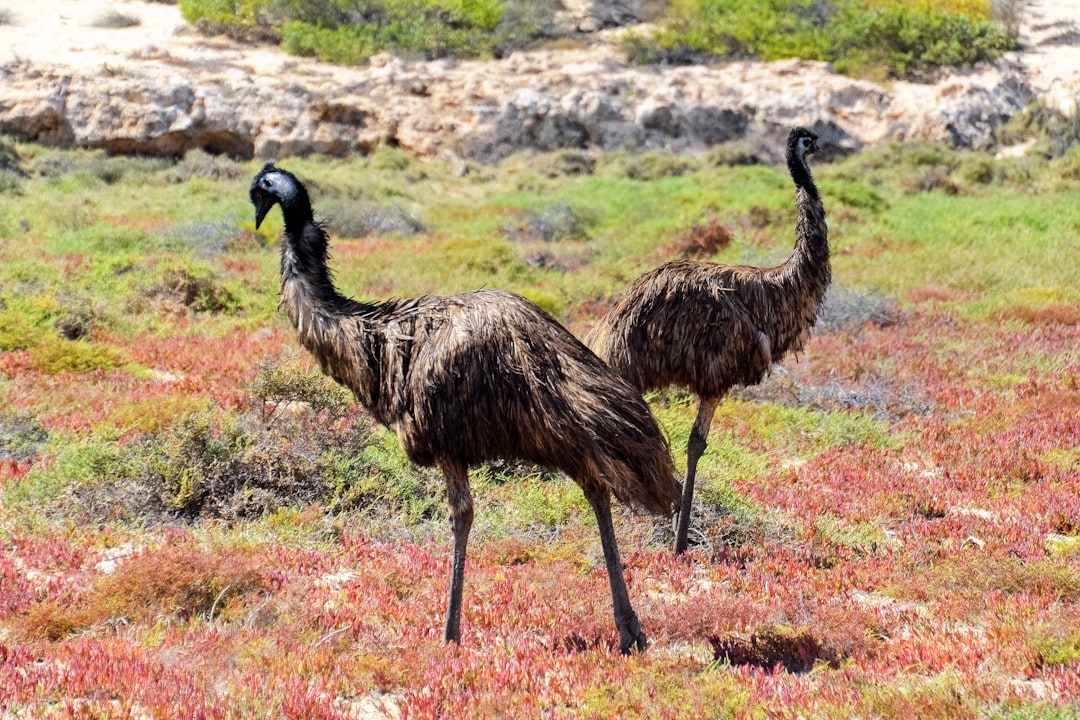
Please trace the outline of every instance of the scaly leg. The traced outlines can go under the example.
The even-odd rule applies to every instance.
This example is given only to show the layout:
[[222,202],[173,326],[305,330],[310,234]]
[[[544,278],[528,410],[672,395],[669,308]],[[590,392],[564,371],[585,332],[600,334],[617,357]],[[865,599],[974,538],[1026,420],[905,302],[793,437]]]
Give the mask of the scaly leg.
[[620,559],[610,510],[610,495],[605,491],[596,491],[592,493],[586,491],[586,497],[594,511],[598,524],[607,572],[612,594],[615,623],[620,633],[620,649],[623,654],[629,654],[632,647],[636,647],[640,652],[647,648],[647,640],[631,605]]
[[680,555],[686,551],[688,543],[688,531],[690,523],[697,464],[707,445],[707,438],[720,398],[700,398],[698,412],[688,442],[687,472],[676,522],[676,533],[675,554]]
[[447,486],[450,514],[450,523],[454,536],[451,582],[444,634],[444,642],[461,643],[460,623],[464,576],[468,538],[473,520],[473,506],[466,467],[449,463],[441,463]]

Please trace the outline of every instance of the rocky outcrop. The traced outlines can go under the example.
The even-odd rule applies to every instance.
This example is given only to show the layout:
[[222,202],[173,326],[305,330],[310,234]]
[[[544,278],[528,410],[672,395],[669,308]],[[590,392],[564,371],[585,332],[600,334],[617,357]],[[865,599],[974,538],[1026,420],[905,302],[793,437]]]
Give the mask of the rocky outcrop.
[[614,49],[521,52],[493,62],[412,62],[380,55],[366,69],[337,69],[330,75],[249,72],[235,67],[204,74],[177,61],[139,64],[138,72],[84,73],[14,61],[0,68],[0,133],[49,145],[99,148],[123,154],[179,155],[194,147],[242,157],[278,158],[295,154],[367,152],[380,143],[393,143],[421,156],[453,155],[480,162],[495,162],[517,151],[563,149],[693,152],[731,141],[746,143],[771,158],[790,125],[801,124],[817,129],[828,152],[842,153],[885,140],[918,137],[972,148],[986,141],[995,127],[1033,100],[1022,74],[1005,63],[950,77],[935,84],[895,83],[887,87],[834,74],[826,64],[800,61],[653,68],[627,65]]

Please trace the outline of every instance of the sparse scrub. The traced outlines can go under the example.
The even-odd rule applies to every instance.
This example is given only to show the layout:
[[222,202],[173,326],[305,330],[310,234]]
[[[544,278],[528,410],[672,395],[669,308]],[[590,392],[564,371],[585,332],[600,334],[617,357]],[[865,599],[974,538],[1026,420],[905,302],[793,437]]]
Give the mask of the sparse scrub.
[[0,460],[13,460],[17,462],[25,462],[37,458],[48,441],[49,435],[34,418],[4,413],[0,415]]
[[269,0],[256,0],[236,9],[235,4],[218,0],[180,0],[183,18],[207,34],[223,33],[240,40],[279,42],[288,53],[348,64],[361,64],[380,52],[391,52],[415,57],[432,58],[448,56],[465,57],[490,56],[499,43],[521,44],[544,32],[547,24],[542,21],[542,13],[522,12],[524,7],[513,6],[521,20],[503,33],[496,32],[507,6],[491,0],[466,0],[460,3],[441,0],[386,0],[361,6],[350,6],[346,3],[293,4]]
[[856,330],[869,323],[881,327],[887,327],[899,321],[899,309],[896,301],[884,297],[878,292],[868,289],[851,289],[834,284],[827,293],[815,327],[818,332],[831,332]]
[[167,544],[160,548],[143,550],[121,561],[114,572],[99,576],[92,588],[69,604],[50,602],[36,605],[14,623],[16,632],[27,640],[43,639],[60,641],[76,632],[137,623],[150,623],[167,618],[186,623],[200,621],[208,623],[242,620],[257,598],[271,588],[259,569],[257,560],[250,553],[221,549],[212,552],[187,542],[181,545]]
[[[892,143],[817,168],[828,210],[836,283],[804,353],[784,361],[761,386],[737,389],[716,420],[702,467],[696,522],[701,535],[687,563],[671,559],[669,523],[615,509],[628,582],[652,633],[650,650],[628,662],[617,657],[595,534],[580,490],[567,480],[508,462],[472,473],[478,523],[470,547],[466,638],[449,652],[430,634],[443,610],[446,506],[439,472],[411,467],[392,432],[378,429],[297,351],[276,304],[278,221],[254,235],[246,195],[253,163],[194,153],[184,160],[118,163],[102,154],[14,143],[21,195],[0,194],[0,683],[0,715],[198,717],[407,715],[411,717],[984,717],[990,720],[1076,720],[1078,587],[1077,310],[1076,270],[1078,146],[1051,160],[1041,153],[1041,131],[1022,129],[1007,145],[1036,138],[1035,156],[1005,159],[921,143]],[[627,177],[632,156],[523,155],[457,179],[450,163],[420,162],[389,146],[364,159],[293,158],[289,166],[320,179],[316,198],[374,208],[399,204],[438,231],[347,240],[333,246],[341,286],[360,295],[399,296],[505,286],[539,300],[581,333],[636,274],[674,256],[676,239],[715,220],[733,236],[714,260],[783,259],[790,250],[790,179],[769,164],[729,165],[702,158],[648,158],[643,164],[687,163],[681,171]],[[172,268],[229,290],[234,309],[201,313],[147,294]],[[502,229],[561,205],[573,209],[586,238],[510,243]],[[29,350],[44,342],[55,355],[106,348],[122,354],[90,371],[43,375]],[[679,460],[694,412],[686,398],[672,392],[648,396]],[[522,258],[537,249],[577,254],[584,261],[539,269]],[[714,640],[767,666],[714,662]],[[784,670],[796,657],[809,672]]]
[[233,311],[237,306],[237,297],[227,286],[211,274],[203,274],[197,270],[181,267],[174,267],[165,269],[159,284],[150,289],[149,294],[158,297],[166,304],[189,309],[194,312],[213,313],[221,313]]
[[792,0],[774,0],[756,5],[754,12],[747,12],[742,4],[728,0],[690,0],[669,5],[658,32],[651,37],[630,36],[627,51],[640,62],[674,62],[697,61],[704,57],[754,57],[767,61],[793,57],[831,62],[840,72],[874,78],[919,76],[940,67],[963,66],[994,59],[1011,48],[1014,42],[998,23],[965,8],[902,2],[864,2],[860,0],[837,0],[815,3]]
[[338,238],[362,238],[371,235],[413,235],[425,233],[428,229],[420,219],[399,205],[377,206],[370,204],[339,201],[327,203],[324,209],[324,220],[330,230]]
[[1028,156],[1040,156],[1050,159],[1061,157],[1080,143],[1080,102],[1077,102],[1074,112],[1067,114],[1048,106],[1042,101],[1036,101],[995,130],[994,137],[998,144],[1007,146],[1025,141],[1034,141],[1033,145],[1025,151]]
[[141,25],[141,20],[134,16],[114,11],[101,14],[91,22],[91,27],[118,29],[134,27]]
[[85,373],[97,371],[108,371],[122,368],[126,363],[124,351],[116,348],[83,340],[70,340],[61,338],[47,337],[29,350],[30,357],[34,366],[41,372],[48,375],[54,375],[62,373]]
[[316,413],[327,411],[336,418],[343,417],[353,401],[348,391],[323,374],[302,363],[297,359],[285,359],[280,357],[267,360],[259,364],[259,374],[246,391],[263,405],[261,411],[263,420],[269,424],[284,413],[306,408]]

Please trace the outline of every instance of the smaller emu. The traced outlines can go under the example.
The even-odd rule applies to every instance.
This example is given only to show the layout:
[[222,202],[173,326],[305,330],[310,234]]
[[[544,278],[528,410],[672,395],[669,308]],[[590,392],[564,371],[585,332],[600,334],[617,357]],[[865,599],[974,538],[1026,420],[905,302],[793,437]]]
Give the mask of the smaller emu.
[[325,373],[348,388],[377,421],[395,431],[411,461],[421,466],[439,465],[446,481],[453,538],[452,569],[444,641],[461,642],[460,619],[467,543],[474,515],[467,467],[490,460],[519,459],[563,471],[580,485],[597,518],[622,651],[645,650],[647,642],[629,600],[612,522],[609,497],[670,517],[679,492],[666,442],[641,396],[550,316],[521,296],[499,291],[478,291],[443,297],[433,296],[368,304],[346,298],[336,291],[327,267],[328,235],[314,218],[307,189],[293,174],[267,163],[255,177],[250,189],[257,228],[275,203],[283,209],[284,229],[281,251],[281,299],[304,347],[317,359]]
[[706,446],[709,429],[719,402],[732,386],[758,384],[788,352],[801,350],[810,333],[831,278],[827,228],[823,206],[805,157],[818,151],[816,134],[799,126],[789,132],[786,151],[787,166],[796,188],[796,245],[790,257],[780,266],[765,268],[679,261],[665,264],[637,278],[588,335],[585,343],[640,392],[671,386],[687,388],[699,397],[699,406],[688,444],[687,472],[677,521],[675,551],[678,555],[686,551],[697,463]]

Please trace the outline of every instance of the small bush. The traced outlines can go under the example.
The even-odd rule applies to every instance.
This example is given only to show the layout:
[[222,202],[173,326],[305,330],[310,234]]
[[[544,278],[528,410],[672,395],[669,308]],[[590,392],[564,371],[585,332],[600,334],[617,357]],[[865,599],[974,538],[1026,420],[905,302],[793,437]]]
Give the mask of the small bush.
[[28,351],[34,364],[38,370],[47,375],[54,375],[62,373],[84,373],[99,371],[115,370],[127,364],[126,355],[119,349],[82,340],[69,340],[56,337],[47,337]]
[[0,351],[23,350],[37,345],[45,335],[45,331],[39,324],[37,319],[25,313],[12,309],[0,310]]
[[113,11],[104,13],[98,16],[90,23],[91,27],[118,29],[134,27],[141,25],[141,20],[134,16]]
[[888,327],[899,321],[899,311],[896,302],[868,289],[855,290],[833,284],[829,289],[815,324],[817,332],[828,332],[856,330],[869,323],[879,327]]
[[165,545],[156,549],[142,551],[121,561],[113,572],[99,575],[90,589],[71,601],[50,600],[33,606],[10,624],[16,634],[27,640],[40,639],[59,641],[77,632],[112,623],[151,623],[166,617],[188,622],[199,618],[207,622],[226,622],[246,616],[252,601],[265,595],[270,589],[270,583],[258,569],[258,559],[240,551],[219,549],[212,552],[187,543]]
[[1080,144],[1080,102],[1077,103],[1075,112],[1067,114],[1048,106],[1042,101],[1036,101],[994,131],[994,140],[1001,145],[1012,145],[1028,140],[1035,140],[1035,145],[1027,150],[1028,156],[1041,155],[1049,159],[1059,158],[1067,154],[1070,149]]
[[332,201],[324,203],[322,211],[327,227],[333,236],[340,238],[360,238],[372,235],[413,235],[427,232],[427,227],[418,217],[397,205],[379,206],[363,203]]
[[219,549],[212,552],[189,544],[167,544],[158,549],[144,551],[120,562],[115,572],[100,577],[84,603],[104,619],[120,617],[149,622],[159,616],[175,616],[181,619],[228,620],[237,603],[247,597],[260,595],[269,589],[269,583],[258,570],[258,559],[240,551]]
[[837,669],[842,658],[834,649],[826,646],[807,630],[794,630],[781,628],[759,631],[746,638],[734,636],[725,638],[710,636],[709,641],[712,646],[714,662],[736,665],[749,665],[771,671],[780,667],[790,673],[804,673],[810,671],[820,662]]
[[234,160],[219,154],[212,154],[200,149],[195,149],[187,152],[182,159],[170,168],[166,174],[167,181],[176,184],[184,183],[197,178],[203,178],[213,180],[239,180],[247,177],[246,167]]
[[228,312],[237,309],[238,301],[233,292],[224,285],[212,274],[206,274],[183,267],[167,268],[162,276],[161,282],[149,290],[149,296],[161,298],[166,304],[189,309],[195,312],[218,313]]
[[588,238],[585,227],[586,221],[571,206],[564,204],[556,204],[538,212],[526,211],[519,213],[516,223],[502,228],[503,232],[511,242],[519,242],[540,241],[550,243],[572,240],[583,240]]
[[13,460],[21,463],[37,458],[48,441],[49,435],[35,419],[0,412],[0,460]]
[[719,219],[713,218],[704,224],[692,226],[689,230],[682,233],[676,243],[675,254],[682,259],[690,259],[707,260],[720,251],[727,248],[734,239],[734,234]]
[[304,366],[295,360],[288,361],[279,357],[260,363],[257,377],[247,388],[248,393],[262,404],[261,414],[264,422],[271,422],[291,407],[301,404],[315,412],[330,411],[335,417],[342,417],[352,403],[352,397],[347,390],[322,373]]
[[513,31],[496,32],[507,6],[497,0],[385,0],[354,6],[343,3],[286,3],[279,0],[252,0],[241,5],[225,0],[181,0],[180,5],[183,17],[206,34],[225,34],[237,39],[279,41],[286,52],[347,64],[362,64],[375,54],[389,52],[424,58],[490,56],[499,43],[519,45],[544,32],[549,24],[538,19],[535,25],[523,21],[535,13],[523,13],[522,22],[513,24]]

